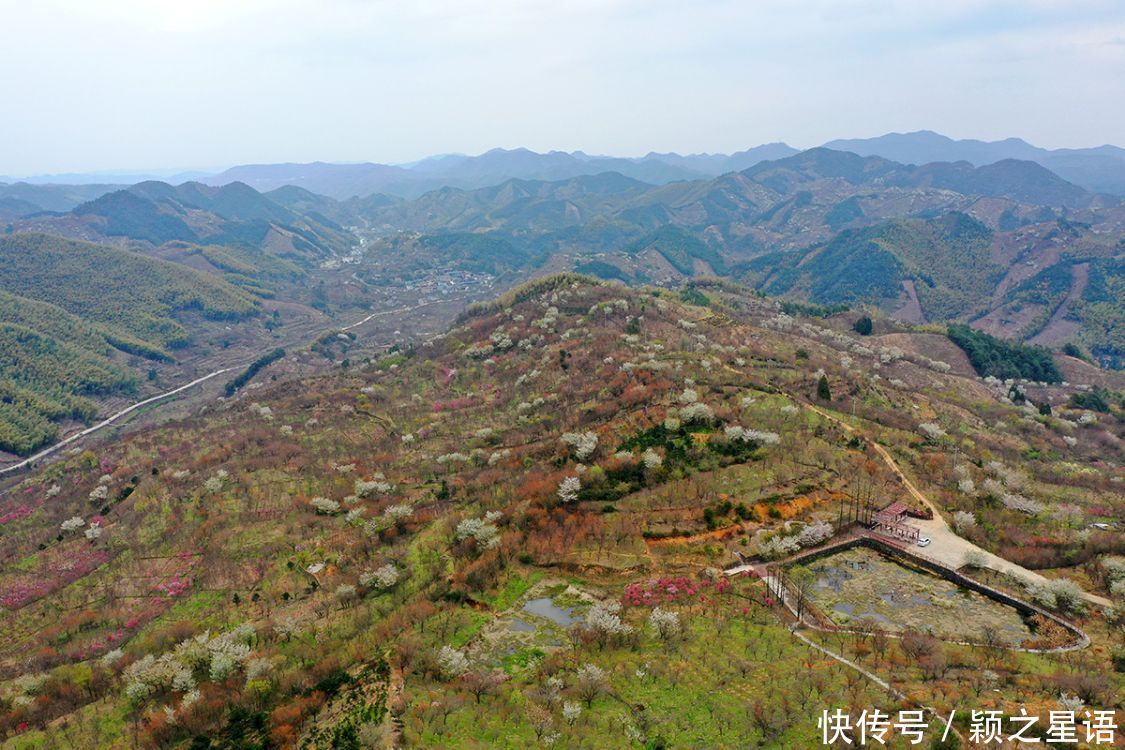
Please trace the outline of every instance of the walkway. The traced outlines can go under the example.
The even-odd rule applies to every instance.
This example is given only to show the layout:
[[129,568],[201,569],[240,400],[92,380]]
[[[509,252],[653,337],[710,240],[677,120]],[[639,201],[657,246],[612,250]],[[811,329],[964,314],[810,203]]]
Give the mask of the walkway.
[[[895,474],[910,495],[933,513],[933,519],[911,519],[912,524],[919,528],[922,534],[931,539],[931,544],[926,550],[926,555],[955,570],[963,565],[967,553],[973,551],[981,554],[987,567],[1000,573],[1041,585],[1049,583],[1049,579],[1036,572],[1002,558],[957,535],[944,519],[936,505],[923,493],[914,484],[905,474],[887,449],[840,418],[812,404],[801,402],[807,408],[821,416],[838,424],[846,431],[862,438],[876,451]],[[1102,608],[1109,608],[1113,606],[1111,601],[1099,595],[1083,592],[1084,599]]]

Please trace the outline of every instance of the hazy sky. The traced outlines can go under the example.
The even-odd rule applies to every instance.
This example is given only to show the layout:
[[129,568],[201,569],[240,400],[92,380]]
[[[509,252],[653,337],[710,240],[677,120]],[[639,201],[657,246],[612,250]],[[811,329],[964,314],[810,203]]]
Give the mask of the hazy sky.
[[442,152],[476,153],[498,146],[634,155],[653,151],[732,151],[780,139],[802,148],[837,138],[930,128],[954,137],[1000,138],[1015,135],[1047,147],[1125,144],[1125,3],[1120,0],[710,0],[398,0],[0,0],[0,174],[170,167],[220,167],[239,163],[313,160],[402,162]]

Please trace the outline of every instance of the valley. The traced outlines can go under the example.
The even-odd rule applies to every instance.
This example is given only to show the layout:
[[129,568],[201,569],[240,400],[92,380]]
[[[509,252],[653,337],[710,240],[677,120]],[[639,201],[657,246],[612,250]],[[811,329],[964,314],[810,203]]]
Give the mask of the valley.
[[480,2],[158,2],[42,0],[5,5],[0,37],[0,403],[0,750],[1000,750],[1125,748],[1125,147],[1125,4],[1110,2]]

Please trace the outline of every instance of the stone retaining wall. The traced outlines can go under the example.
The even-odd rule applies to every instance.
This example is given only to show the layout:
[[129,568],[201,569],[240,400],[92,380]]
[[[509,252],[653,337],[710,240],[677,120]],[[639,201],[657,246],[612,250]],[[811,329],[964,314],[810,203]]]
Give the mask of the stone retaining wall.
[[[1089,638],[1080,628],[1053,613],[968,577],[958,571],[922,554],[874,534],[864,533],[800,553],[775,564],[784,567],[829,556],[859,546],[864,546],[925,569],[951,582],[1012,607],[1025,616],[1039,615],[1061,626],[1075,637],[1077,643],[1056,649],[1047,649],[1043,651],[1063,651],[1081,649],[1089,645]],[[1024,649],[1028,651],[1040,651],[1037,649]]]

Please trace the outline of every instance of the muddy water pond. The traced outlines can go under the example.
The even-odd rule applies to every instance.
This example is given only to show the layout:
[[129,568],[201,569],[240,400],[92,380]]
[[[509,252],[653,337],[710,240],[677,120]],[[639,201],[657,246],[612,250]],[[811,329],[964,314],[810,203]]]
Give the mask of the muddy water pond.
[[877,625],[891,632],[901,632],[910,629],[931,633],[944,639],[979,641],[987,628],[997,632],[1002,640],[1011,645],[1018,645],[1034,636],[1018,610],[934,575],[908,567],[874,550],[864,547],[856,547],[791,569],[790,575],[811,575],[814,584],[810,595],[817,607],[839,626],[855,626],[863,621]]
[[545,618],[563,627],[568,626],[579,619],[574,614],[574,609],[557,606],[550,598],[544,597],[529,600],[522,609],[531,614]]

